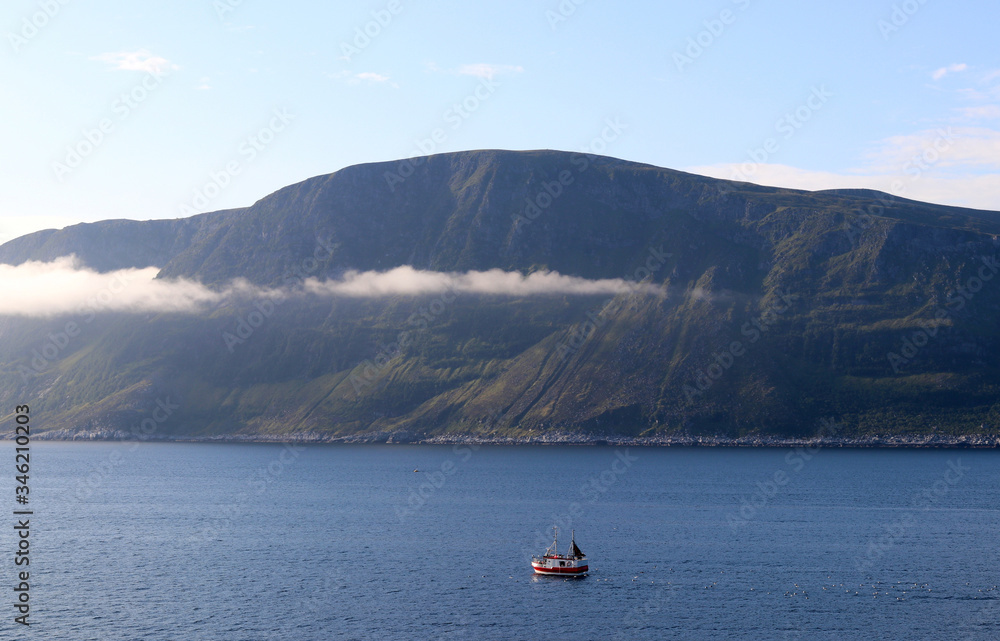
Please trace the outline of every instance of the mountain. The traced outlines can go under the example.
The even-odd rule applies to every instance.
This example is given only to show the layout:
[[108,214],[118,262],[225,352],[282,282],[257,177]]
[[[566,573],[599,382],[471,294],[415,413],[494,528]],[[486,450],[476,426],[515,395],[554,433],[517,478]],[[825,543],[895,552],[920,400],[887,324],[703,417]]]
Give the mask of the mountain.
[[[809,436],[824,416],[838,420],[846,436],[990,434],[1000,431],[997,310],[1000,305],[1000,213],[920,203],[866,190],[800,191],[725,181],[604,157],[549,151],[522,152],[486,150],[354,166],[282,189],[248,207],[170,221],[108,221],[31,234],[0,246],[0,264],[73,255],[98,272],[155,265],[162,280],[189,279],[221,290],[236,278],[269,288],[301,285],[302,278],[339,279],[351,271],[383,271],[402,266],[441,272],[500,269],[528,274],[545,270],[588,279],[642,279],[661,288],[660,295],[471,295],[303,298],[281,302],[251,296],[230,298],[203,313],[109,313],[53,318],[0,317],[0,408],[30,401],[38,429],[105,436],[142,429],[156,435],[399,439],[467,435],[528,439],[557,434],[652,436]],[[63,338],[68,322],[77,322],[79,335]]]

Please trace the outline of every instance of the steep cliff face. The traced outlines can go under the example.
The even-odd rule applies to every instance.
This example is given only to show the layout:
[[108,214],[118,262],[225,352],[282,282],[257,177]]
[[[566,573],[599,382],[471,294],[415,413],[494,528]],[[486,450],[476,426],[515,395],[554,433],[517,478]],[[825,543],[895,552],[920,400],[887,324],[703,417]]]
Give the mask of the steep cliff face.
[[659,295],[390,297],[372,299],[314,298],[278,305],[237,345],[223,339],[255,312],[260,301],[233,299],[203,314],[100,315],[40,370],[31,366],[34,354],[65,326],[66,319],[0,320],[0,403],[31,398],[52,429],[127,430],[150,418],[167,399],[178,406],[156,429],[159,433],[384,434],[482,433],[521,436],[557,431],[632,434],[807,434],[820,416],[837,416],[853,433],[998,430],[998,340],[1000,214],[929,205],[857,189],[811,193],[720,181],[640,164],[559,152],[479,151],[356,166],[282,189],[249,207],[176,221],[112,221],[35,234],[0,246],[0,261],[48,260],[72,252],[97,270],[155,264],[163,279],[184,277],[218,287],[240,277],[265,286],[281,286],[322,247],[324,257],[307,270],[312,276],[338,278],[349,270],[384,270],[403,265],[439,271],[500,269],[525,273],[545,269],[587,278],[643,279],[662,288]]
[[[337,251],[325,268],[330,276],[347,269],[382,270],[402,265],[445,271],[547,268],[568,274],[594,277],[625,272],[632,254],[653,236],[664,234],[664,224],[713,190],[708,180],[690,176],[695,186],[688,186],[679,173],[631,164],[626,172],[620,160],[547,152],[480,152],[472,154],[449,154],[429,157],[398,183],[387,181],[386,176],[399,174],[401,163],[383,163],[353,167],[280,190],[249,208],[235,221],[173,258],[164,268],[164,277],[190,276],[216,282],[242,276],[263,284],[280,283],[282,267],[313,246],[317,237],[329,239]],[[248,256],[245,248],[252,245],[258,250],[255,257]],[[684,190],[674,189],[677,182],[686,185]]]

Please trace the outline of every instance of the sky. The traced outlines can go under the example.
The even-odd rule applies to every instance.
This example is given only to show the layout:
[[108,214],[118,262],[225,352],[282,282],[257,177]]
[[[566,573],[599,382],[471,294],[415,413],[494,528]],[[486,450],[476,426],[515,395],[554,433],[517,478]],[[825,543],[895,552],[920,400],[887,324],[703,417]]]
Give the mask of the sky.
[[249,204],[284,186],[355,164],[435,153],[486,148],[585,151],[723,178],[805,189],[866,187],[937,203],[1000,210],[1000,48],[995,44],[1000,7],[994,0],[844,0],[834,3],[750,0],[611,2],[604,0],[516,0],[471,2],[388,0],[342,3],[247,0],[177,0],[139,3],[120,0],[7,0],[0,14],[0,242],[41,229],[107,219],[176,218]]

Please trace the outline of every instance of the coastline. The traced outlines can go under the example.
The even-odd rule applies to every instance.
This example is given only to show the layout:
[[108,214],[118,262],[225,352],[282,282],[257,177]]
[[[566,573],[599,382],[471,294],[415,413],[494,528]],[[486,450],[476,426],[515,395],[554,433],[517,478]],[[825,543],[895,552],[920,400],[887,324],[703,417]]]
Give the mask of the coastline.
[[[60,430],[32,435],[33,441],[80,442],[243,443],[350,444],[460,445],[497,446],[562,445],[652,447],[786,448],[827,448],[922,449],[1000,449],[1000,436],[983,435],[935,436],[919,435],[882,435],[854,438],[845,437],[793,438],[770,436],[749,436],[737,438],[702,436],[674,436],[630,437],[618,435],[589,435],[574,433],[557,433],[525,438],[489,437],[456,434],[431,436],[397,432],[381,432],[343,436],[335,436],[313,432],[302,432],[287,434],[234,434],[203,436],[152,435],[140,438],[124,431],[77,431]],[[12,440],[13,433],[0,434],[2,440]]]

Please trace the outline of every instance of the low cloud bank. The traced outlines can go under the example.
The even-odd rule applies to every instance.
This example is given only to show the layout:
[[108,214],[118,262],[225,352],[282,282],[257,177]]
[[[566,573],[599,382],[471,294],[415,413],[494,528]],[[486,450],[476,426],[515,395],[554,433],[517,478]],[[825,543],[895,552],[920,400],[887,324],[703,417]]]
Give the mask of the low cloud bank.
[[405,266],[382,272],[348,272],[339,280],[308,279],[298,288],[271,289],[255,286],[244,280],[235,280],[222,289],[213,289],[191,280],[156,280],[159,268],[128,269],[102,274],[83,266],[73,255],[47,262],[28,262],[18,266],[0,265],[0,315],[34,317],[111,312],[147,313],[154,312],[197,313],[237,297],[293,298],[306,296],[368,298],[431,295],[445,293],[510,296],[571,295],[614,295],[631,292],[654,294],[660,291],[657,286],[618,279],[592,280],[549,272],[537,272],[527,275],[499,270],[452,273],[424,271]]
[[[319,281],[312,279],[306,282],[304,289],[310,293],[336,296],[367,297],[410,295],[431,295],[448,292],[488,295],[524,296],[541,295],[613,295],[630,291],[637,286],[622,279],[606,279],[592,280],[545,271],[532,273],[526,276],[516,272],[505,272],[499,269],[454,273],[423,271],[407,266],[403,266],[384,272],[347,272],[341,281]],[[656,288],[643,285],[640,289],[651,290]]]

